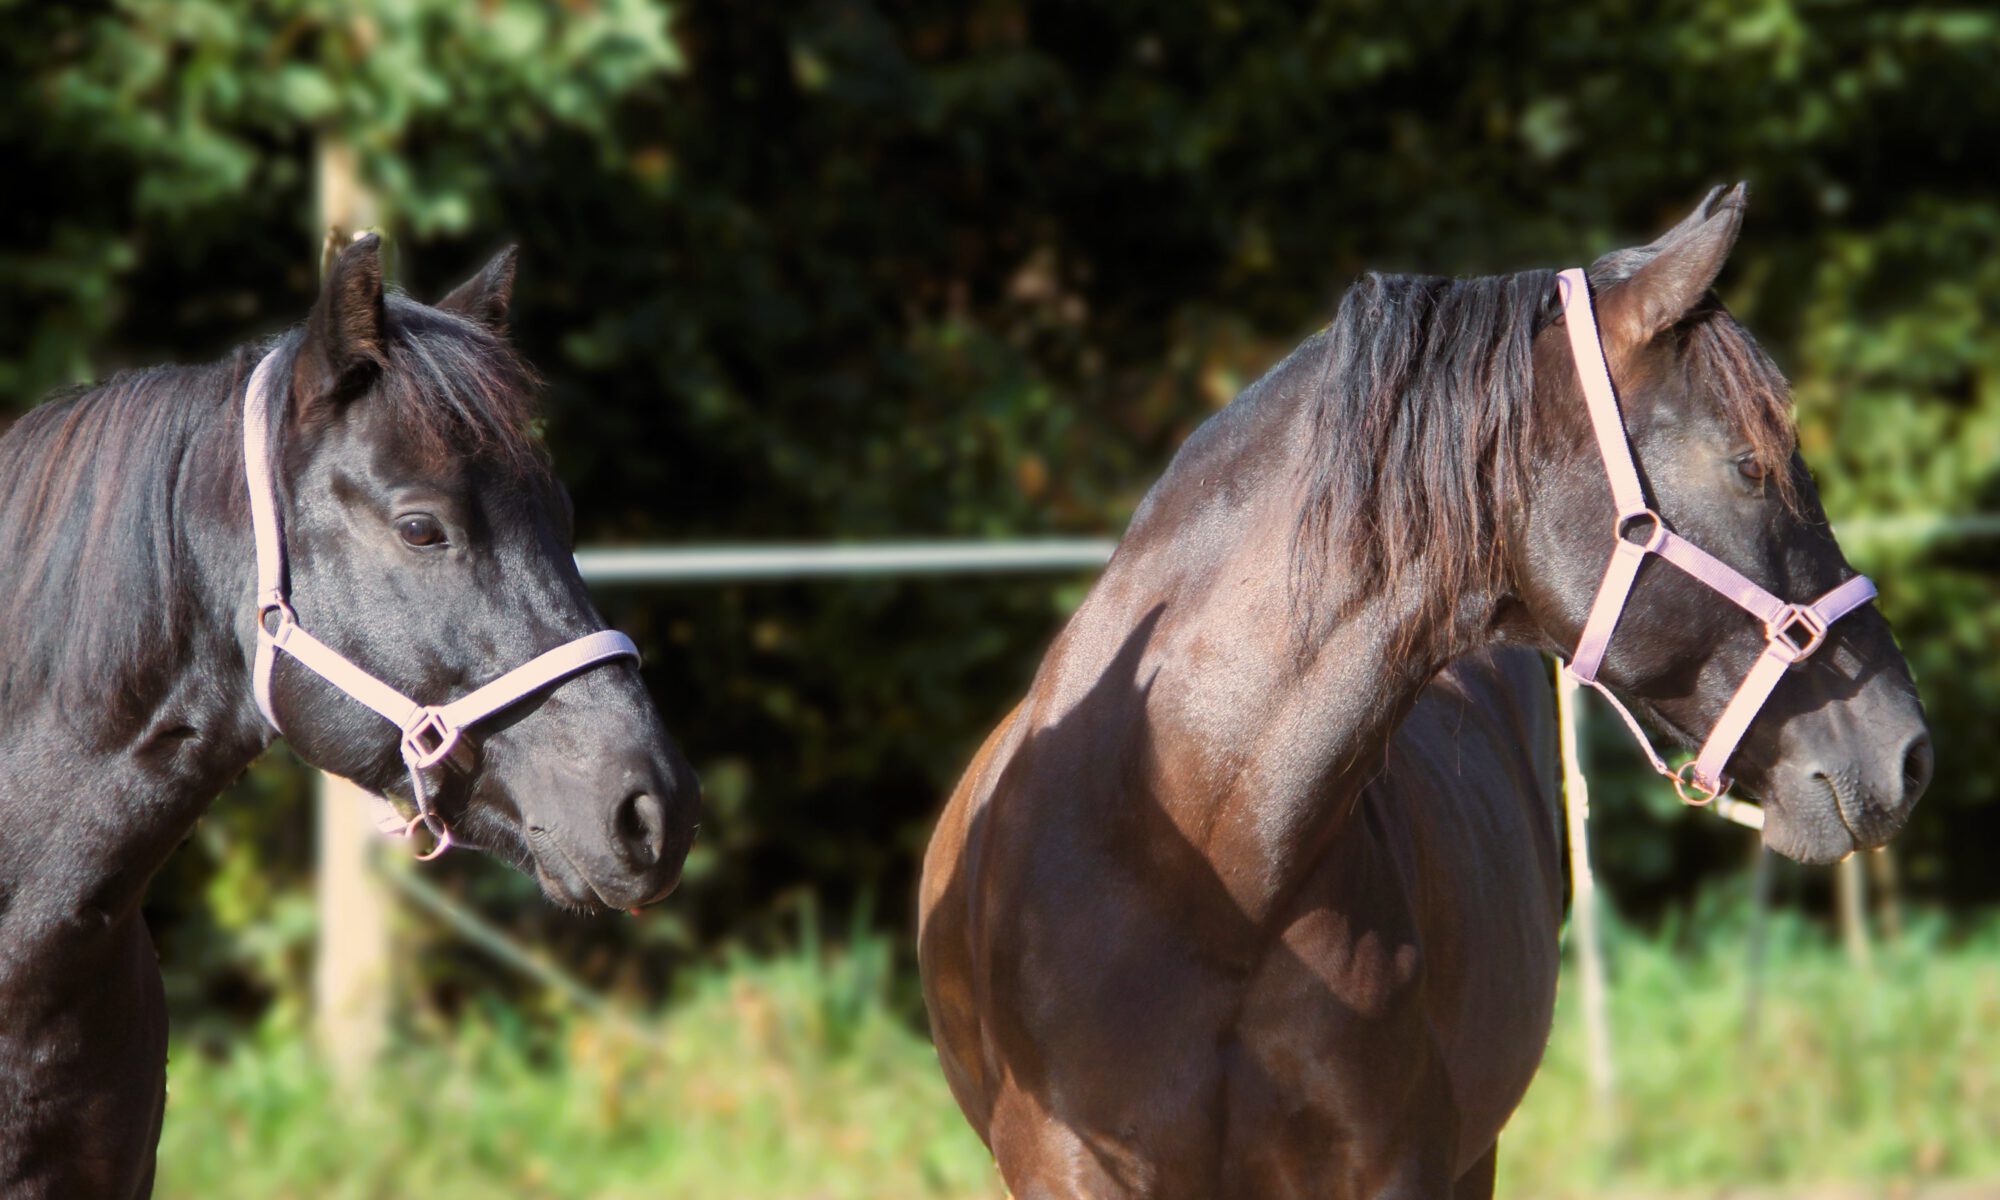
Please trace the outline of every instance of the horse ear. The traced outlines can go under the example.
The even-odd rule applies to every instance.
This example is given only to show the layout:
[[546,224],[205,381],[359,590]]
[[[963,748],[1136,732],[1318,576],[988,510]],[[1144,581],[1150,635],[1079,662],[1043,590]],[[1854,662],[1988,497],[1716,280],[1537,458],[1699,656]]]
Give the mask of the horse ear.
[[369,233],[358,238],[338,254],[326,274],[320,295],[306,319],[306,335],[300,351],[300,377],[317,383],[320,389],[332,391],[366,371],[386,365],[386,322],[379,234]]
[[510,245],[500,251],[474,276],[437,303],[435,307],[462,315],[484,326],[496,334],[505,335],[507,328],[507,317],[517,270],[518,246]]
[[1687,218],[1642,250],[1622,252],[1646,260],[1623,281],[1609,288],[1600,304],[1601,320],[1612,346],[1626,348],[1642,345],[1686,315],[1708,292],[1738,238],[1746,203],[1747,185],[1740,182],[1726,193],[1719,187],[1712,190]]

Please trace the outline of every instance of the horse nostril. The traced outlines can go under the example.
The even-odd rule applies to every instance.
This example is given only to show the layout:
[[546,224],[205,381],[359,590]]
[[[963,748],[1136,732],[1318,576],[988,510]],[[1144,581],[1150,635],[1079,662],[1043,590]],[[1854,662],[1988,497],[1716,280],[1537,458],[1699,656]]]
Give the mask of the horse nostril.
[[1934,772],[1934,748],[1928,732],[1918,734],[1911,742],[1904,756],[1902,765],[1903,803],[1914,803],[1927,788]]
[[641,791],[628,796],[620,805],[615,816],[615,827],[619,843],[626,857],[634,867],[644,871],[657,863],[665,852],[666,834],[665,808],[651,793]]

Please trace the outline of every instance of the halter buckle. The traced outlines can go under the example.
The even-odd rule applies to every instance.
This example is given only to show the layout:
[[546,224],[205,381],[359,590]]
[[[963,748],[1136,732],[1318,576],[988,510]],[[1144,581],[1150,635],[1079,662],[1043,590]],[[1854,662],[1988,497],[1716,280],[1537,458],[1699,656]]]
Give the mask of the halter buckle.
[[403,732],[403,756],[415,769],[426,769],[437,765],[451,756],[458,743],[461,731],[446,721],[438,710],[428,708],[421,711],[417,720]]
[[1655,511],[1649,508],[1641,508],[1618,515],[1614,523],[1614,537],[1622,542],[1633,541],[1628,535],[1637,527],[1639,522],[1650,522],[1650,530],[1642,541],[1632,542],[1646,552],[1658,552],[1665,543],[1667,531],[1663,518]]
[[1696,773],[1697,761],[1689,760],[1670,776],[1673,787],[1682,802],[1692,807],[1706,806],[1728,792],[1732,782],[1723,778],[1713,790],[1700,780]]
[[1773,621],[1766,624],[1769,651],[1790,665],[1803,661],[1818,649],[1825,639],[1829,625],[1814,606],[1791,604],[1785,606]]

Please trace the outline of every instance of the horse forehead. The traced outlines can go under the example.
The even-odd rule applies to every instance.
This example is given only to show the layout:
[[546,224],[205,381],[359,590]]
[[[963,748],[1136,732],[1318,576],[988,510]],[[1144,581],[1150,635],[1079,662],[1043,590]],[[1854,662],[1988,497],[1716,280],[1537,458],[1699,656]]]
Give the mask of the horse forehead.
[[409,437],[394,414],[364,399],[355,403],[325,434],[315,440],[314,458],[332,473],[356,480],[391,481],[401,484],[420,484],[458,496],[472,490],[476,480],[476,463],[473,455],[458,452],[426,453],[420,439]]
[[1703,378],[1698,366],[1688,361],[1686,348],[1656,343],[1627,354],[1613,368],[1621,418],[1631,436],[1663,435],[1710,439],[1735,435],[1719,391],[1722,381]]

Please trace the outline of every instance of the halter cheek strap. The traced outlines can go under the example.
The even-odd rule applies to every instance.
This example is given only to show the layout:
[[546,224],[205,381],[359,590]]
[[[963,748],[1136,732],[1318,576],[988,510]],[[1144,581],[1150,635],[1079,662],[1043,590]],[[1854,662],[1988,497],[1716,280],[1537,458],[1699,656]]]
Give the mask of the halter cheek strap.
[[448,764],[469,768],[472,759],[461,738],[466,728],[569,677],[614,659],[639,659],[637,648],[623,633],[604,629],[548,650],[453,702],[439,706],[424,706],[379,679],[303,629],[289,602],[284,541],[272,473],[270,378],[279,359],[275,351],[261,361],[248,381],[243,419],[244,455],[257,563],[257,643],[253,663],[253,689],[258,707],[274,729],[284,733],[272,703],[271,682],[277,654],[282,652],[397,727],[401,734],[400,752],[410,777],[417,813],[402,828],[412,834],[419,823],[428,827],[437,842],[421,859],[434,859],[451,846],[451,831],[432,803],[424,772]]
[[[1617,513],[1613,529],[1614,549],[1569,666],[1572,673],[1610,700],[1658,772],[1672,780],[1683,801],[1705,805],[1727,790],[1726,764],[1785,671],[1818,650],[1832,624],[1877,596],[1875,585],[1863,576],[1852,577],[1809,604],[1791,604],[1777,598],[1732,568],[1673,532],[1649,505],[1634,462],[1606,362],[1584,271],[1573,267],[1558,274],[1567,332]],[[1693,760],[1676,772],[1665,763],[1630,712],[1597,679],[1598,671],[1646,556],[1657,555],[1731,601],[1764,624],[1766,645]]]

